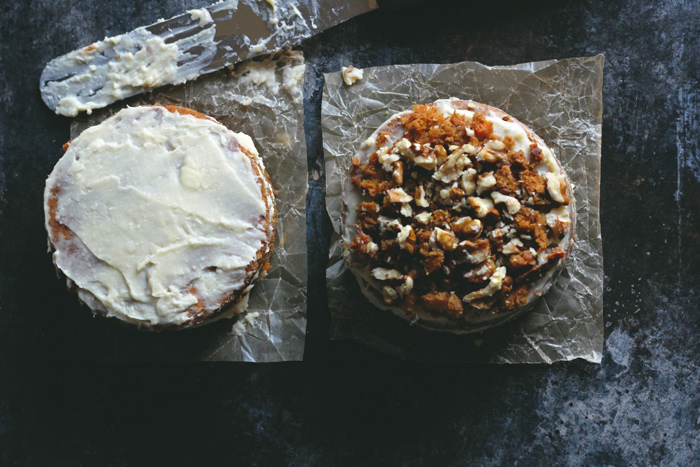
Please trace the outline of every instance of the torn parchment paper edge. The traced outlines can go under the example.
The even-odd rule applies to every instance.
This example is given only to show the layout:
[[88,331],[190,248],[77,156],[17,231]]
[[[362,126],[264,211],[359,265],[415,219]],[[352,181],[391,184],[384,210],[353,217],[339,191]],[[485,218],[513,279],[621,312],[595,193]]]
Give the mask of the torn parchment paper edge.
[[[474,62],[440,65],[424,64],[366,68],[363,79],[350,86],[344,84],[340,72],[326,74],[322,108],[323,142],[325,155],[327,188],[326,197],[327,209],[335,230],[331,243],[327,282],[332,339],[354,339],[385,353],[411,360],[447,360],[498,363],[549,363],[580,358],[600,364],[603,347],[603,264],[599,214],[602,107],[602,76],[604,56],[587,57],[490,67]],[[339,239],[342,183],[356,149],[380,124],[396,112],[409,109],[413,105],[451,97],[470,99],[500,108],[529,126],[546,141],[560,160],[577,188],[577,239],[566,269],[546,296],[526,315],[506,326],[474,335],[458,336],[422,330],[371,306],[360,292],[356,281],[342,260],[342,245]]]
[[85,128],[101,121],[126,106],[158,103],[188,107],[215,118],[234,131],[246,133],[253,138],[277,192],[278,224],[270,271],[253,287],[247,312],[231,320],[224,319],[192,330],[151,333],[140,332],[102,319],[94,320],[68,312],[66,319],[83,328],[75,330],[70,324],[64,333],[65,340],[77,339],[93,329],[105,333],[106,341],[102,359],[92,355],[74,355],[96,351],[84,343],[66,352],[74,359],[137,361],[141,360],[228,361],[269,362],[302,360],[305,345],[307,272],[306,251],[306,193],[308,189],[308,175],[303,118],[303,79],[305,68],[303,53],[296,51],[287,50],[265,57],[259,57],[180,86],[166,87],[74,120],[71,126],[71,135],[75,136]]

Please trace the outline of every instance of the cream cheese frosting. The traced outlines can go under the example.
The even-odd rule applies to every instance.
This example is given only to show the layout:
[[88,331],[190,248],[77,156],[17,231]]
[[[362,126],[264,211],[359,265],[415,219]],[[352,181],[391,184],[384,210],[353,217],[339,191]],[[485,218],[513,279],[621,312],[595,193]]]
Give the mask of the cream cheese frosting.
[[[46,225],[55,248],[53,258],[56,265],[77,288],[80,296],[91,308],[142,326],[180,326],[191,320],[193,306],[215,311],[233,292],[249,289],[251,265],[269,250],[273,231],[270,213],[275,211],[271,188],[263,173],[264,168],[250,137],[232,132],[215,121],[177,113],[156,106],[127,108],[100,124],[86,130],[72,142],[48,179],[45,192]],[[50,204],[55,195],[55,219],[73,234],[67,239],[51,231]]]

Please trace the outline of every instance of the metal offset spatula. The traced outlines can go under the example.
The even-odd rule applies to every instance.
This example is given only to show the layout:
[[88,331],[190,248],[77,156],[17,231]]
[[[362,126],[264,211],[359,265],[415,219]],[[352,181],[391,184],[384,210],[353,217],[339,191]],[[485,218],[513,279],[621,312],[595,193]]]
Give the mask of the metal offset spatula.
[[81,112],[104,107],[119,100],[168,84],[179,84],[246,59],[291,45],[355,16],[378,8],[375,0],[227,0],[148,26],[139,28],[126,34],[105,39],[52,60],[47,64],[40,77],[40,91],[45,104],[57,113],[66,116],[74,116]]

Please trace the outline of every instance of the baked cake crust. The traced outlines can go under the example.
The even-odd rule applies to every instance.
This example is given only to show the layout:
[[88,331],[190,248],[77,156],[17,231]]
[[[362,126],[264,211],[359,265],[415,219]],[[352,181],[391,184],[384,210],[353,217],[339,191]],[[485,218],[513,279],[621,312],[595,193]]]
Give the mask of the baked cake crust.
[[[63,196],[75,196],[80,170],[81,152],[89,152],[89,146],[78,144],[81,136],[63,146],[66,152],[47,181],[45,196],[46,226],[55,264],[58,270],[66,276],[69,287],[76,290],[80,299],[96,314],[115,318],[143,329],[152,330],[191,328],[226,317],[230,317],[245,310],[249,292],[256,281],[261,278],[270,267],[269,260],[272,253],[277,219],[274,190],[251,139],[245,135],[233,133],[214,119],[191,109],[175,106],[155,106],[133,107],[127,117],[123,110],[109,119],[139,119],[149,115],[159,121],[166,113],[213,122],[204,129],[210,132],[229,162],[242,155],[248,163],[238,160],[238,166],[249,167],[251,173],[245,181],[242,175],[230,180],[230,184],[247,183],[239,188],[260,201],[260,215],[253,219],[234,216],[238,207],[234,201],[224,211],[221,218],[230,223],[231,219],[243,222],[248,227],[243,234],[250,244],[259,246],[251,255],[247,263],[227,267],[226,249],[236,238],[227,237],[221,254],[212,257],[211,264],[198,262],[199,274],[191,264],[181,265],[190,279],[187,284],[165,285],[166,293],[172,285],[176,297],[189,300],[189,304],[163,309],[163,299],[153,299],[164,295],[151,287],[145,299],[129,289],[126,297],[120,295],[116,301],[105,290],[118,289],[117,285],[110,282],[109,275],[97,275],[96,279],[86,280],[90,275],[90,269],[105,261],[93,253],[95,245],[89,244],[72,230],[72,225],[103,223],[111,223],[110,216],[100,216],[98,212],[78,223],[75,205]],[[179,174],[182,184],[184,163],[178,158],[166,158],[166,163],[172,166],[172,170],[166,167],[163,173]],[[188,225],[172,223],[172,232],[189,229],[200,220],[193,223],[190,218],[205,214],[197,212],[183,216]],[[140,240],[136,234],[132,236],[124,226],[111,226],[118,230],[125,230],[119,238],[126,243]],[[194,258],[197,245],[185,234],[185,246],[178,245],[173,248],[190,249]],[[216,199],[221,193],[207,193],[206,181],[195,179],[195,183],[201,183],[203,195]],[[138,271],[134,277],[139,282],[152,280]],[[132,164],[139,165],[138,152],[134,152]],[[124,204],[115,208],[128,211],[132,206]],[[222,287],[229,283],[235,286],[222,293]],[[175,155],[178,147],[170,147],[170,151]],[[174,198],[183,195],[176,193],[168,195]],[[130,264],[126,267],[131,271],[135,266]],[[230,274],[235,274],[235,281]]]
[[543,140],[527,127],[501,110],[471,101],[451,99],[418,106],[393,116],[378,128],[362,146],[355,157],[343,190],[343,235],[346,263],[356,276],[363,292],[374,305],[429,329],[459,333],[476,332],[504,323],[531,308],[553,283],[573,245],[575,218],[575,202],[571,184],[565,172]]

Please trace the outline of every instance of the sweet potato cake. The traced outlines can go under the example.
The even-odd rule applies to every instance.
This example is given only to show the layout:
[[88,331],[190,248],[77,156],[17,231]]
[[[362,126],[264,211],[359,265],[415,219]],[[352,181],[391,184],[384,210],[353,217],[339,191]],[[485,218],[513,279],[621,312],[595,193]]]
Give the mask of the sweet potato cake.
[[476,102],[451,99],[413,107],[412,111],[398,113],[382,124],[362,146],[355,157],[344,188],[343,227],[346,263],[357,277],[363,293],[378,307],[390,311],[423,327],[459,333],[475,332],[503,323],[530,308],[551,286],[573,245],[575,206],[571,183],[561,165],[541,138],[520,122],[500,110]]
[[55,266],[66,276],[69,286],[76,289],[80,299],[96,314],[115,318],[143,329],[189,328],[243,311],[247,307],[248,292],[269,267],[277,218],[273,189],[261,159],[250,137],[231,131],[215,120],[193,110],[170,106],[142,106],[122,110],[100,124],[87,129],[71,142],[46,182],[44,197],[45,219]]

